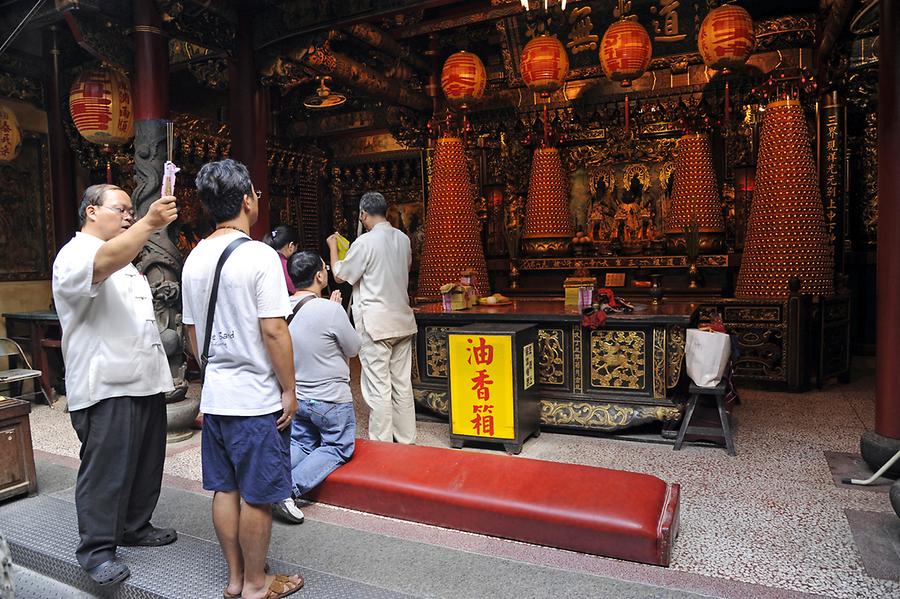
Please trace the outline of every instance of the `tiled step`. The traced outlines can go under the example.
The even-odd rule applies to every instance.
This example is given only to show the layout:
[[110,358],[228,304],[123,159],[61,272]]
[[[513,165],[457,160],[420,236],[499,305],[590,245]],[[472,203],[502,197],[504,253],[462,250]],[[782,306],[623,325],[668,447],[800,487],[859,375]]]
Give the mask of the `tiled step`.
[[[217,542],[181,534],[177,542],[168,546],[156,548],[119,547],[117,555],[128,564],[132,574],[125,582],[113,588],[98,587],[77,564],[74,555],[78,540],[75,506],[65,500],[46,495],[37,496],[0,504],[0,529],[9,543],[14,563],[81,591],[103,598],[156,599],[185,599],[220,598],[227,578],[226,568]],[[270,564],[275,572],[300,572],[307,579],[306,587],[294,596],[328,599],[391,599],[408,596],[294,564],[271,560]]]

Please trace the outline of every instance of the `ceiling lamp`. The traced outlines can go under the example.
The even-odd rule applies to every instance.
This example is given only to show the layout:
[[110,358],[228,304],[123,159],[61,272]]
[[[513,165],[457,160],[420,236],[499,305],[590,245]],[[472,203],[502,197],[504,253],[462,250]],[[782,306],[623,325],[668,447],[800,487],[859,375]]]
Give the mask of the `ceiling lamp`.
[[444,64],[441,74],[441,87],[449,103],[464,109],[471,103],[480,99],[483,95],[487,79],[484,65],[477,55],[466,51],[461,51],[451,55]]
[[309,96],[303,100],[304,107],[313,110],[321,110],[334,108],[343,104],[347,101],[347,96],[341,93],[332,91],[325,82],[332,78],[325,75],[325,77],[320,78],[319,86],[314,95]]
[[749,13],[743,7],[732,5],[724,5],[710,11],[702,22],[698,36],[698,48],[705,64],[710,68],[722,71],[726,75],[746,63],[754,49],[755,43],[754,23]]
[[11,162],[16,159],[20,151],[22,138],[21,133],[16,115],[10,108],[0,105],[0,163],[4,163]]
[[643,75],[649,65],[652,55],[652,46],[647,30],[636,21],[636,16],[625,16],[626,7],[623,0],[619,0],[617,13],[620,19],[609,27],[602,38],[599,53],[600,62],[604,72],[608,79],[619,82],[622,87],[631,87],[632,81]]

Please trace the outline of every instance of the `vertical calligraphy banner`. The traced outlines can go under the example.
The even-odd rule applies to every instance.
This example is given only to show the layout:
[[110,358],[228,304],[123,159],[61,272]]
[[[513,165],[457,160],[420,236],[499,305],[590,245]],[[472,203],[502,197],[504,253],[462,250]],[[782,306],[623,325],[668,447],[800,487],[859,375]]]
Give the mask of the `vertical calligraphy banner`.
[[846,147],[845,126],[845,106],[838,100],[837,93],[828,96],[821,112],[820,139],[821,155],[820,178],[827,230],[834,250],[835,272],[844,272],[844,242],[847,224],[847,206],[845,188],[846,183],[845,170]]

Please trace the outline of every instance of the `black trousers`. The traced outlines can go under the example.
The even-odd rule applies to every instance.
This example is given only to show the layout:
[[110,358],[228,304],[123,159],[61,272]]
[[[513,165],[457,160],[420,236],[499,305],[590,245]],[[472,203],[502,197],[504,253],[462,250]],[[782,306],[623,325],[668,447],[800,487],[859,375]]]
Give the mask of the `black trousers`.
[[124,537],[132,541],[149,532],[150,520],[160,493],[166,445],[166,408],[163,394],[143,397],[125,396],[105,399],[88,408],[71,412],[71,421],[81,443],[81,461],[76,484],[76,503],[80,540],[75,556],[82,568],[89,569],[115,557],[116,548]]

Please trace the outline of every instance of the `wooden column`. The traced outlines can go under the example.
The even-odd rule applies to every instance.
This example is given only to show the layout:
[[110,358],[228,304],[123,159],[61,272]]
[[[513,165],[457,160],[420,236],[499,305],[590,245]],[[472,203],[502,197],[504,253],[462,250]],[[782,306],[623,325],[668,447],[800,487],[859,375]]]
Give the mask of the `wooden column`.
[[268,129],[269,99],[267,90],[261,86],[256,68],[250,28],[252,14],[242,13],[239,17],[239,23],[236,38],[236,54],[230,64],[230,101],[229,117],[232,141],[231,156],[246,165],[256,190],[262,194],[259,207],[259,217],[257,223],[252,227],[251,236],[256,239],[261,239],[270,228],[266,134]]
[[896,366],[900,354],[900,241],[900,188],[896,183],[896,173],[900,172],[900,61],[900,0],[881,0],[881,11],[879,63],[878,166],[879,212],[878,218],[876,299],[878,324],[876,368],[876,411],[875,432],[881,436],[900,441],[900,369]]
[[63,115],[62,110],[67,109],[60,92],[59,73],[59,50],[57,44],[57,26],[51,26],[44,32],[44,42],[45,54],[48,58],[48,73],[45,90],[45,103],[47,110],[52,203],[53,209],[54,243],[57,250],[70,240],[79,226],[77,213],[80,199],[74,191],[73,164],[72,152],[63,129]]

